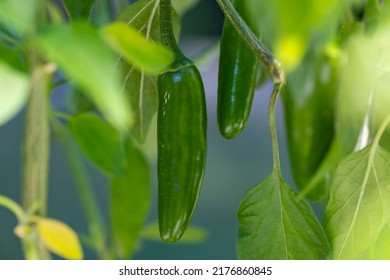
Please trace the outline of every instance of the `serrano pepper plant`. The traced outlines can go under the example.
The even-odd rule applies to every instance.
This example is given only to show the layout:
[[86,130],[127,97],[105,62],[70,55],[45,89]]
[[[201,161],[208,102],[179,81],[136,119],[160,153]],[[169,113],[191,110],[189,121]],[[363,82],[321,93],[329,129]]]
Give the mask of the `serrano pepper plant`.
[[[168,243],[203,242],[205,231],[190,224],[199,199],[206,166],[207,128],[206,95],[215,95],[217,100],[216,114],[220,133],[227,139],[236,138],[243,131],[249,118],[256,88],[272,84],[268,115],[272,154],[272,165],[266,158],[261,159],[273,169],[267,177],[247,190],[238,207],[238,230],[236,244],[225,244],[235,248],[238,259],[389,259],[390,229],[390,97],[390,4],[388,0],[300,1],[278,0],[216,0],[224,17],[219,44],[202,52],[210,65],[219,56],[218,92],[205,92],[197,58],[186,56],[179,43],[181,17],[200,0],[87,0],[0,0],[0,125],[5,124],[25,107],[25,124],[22,148],[22,199],[4,196],[0,177],[0,205],[15,214],[17,222],[14,232],[20,238],[25,259],[50,259],[54,255],[68,259],[82,259],[87,246],[101,259],[129,259],[142,249],[142,240],[159,238]],[[50,142],[52,137],[59,142],[64,149],[87,223],[88,234],[83,238],[65,222],[52,218],[48,210]],[[276,107],[280,97],[282,101],[290,166],[294,180],[283,179],[276,123]],[[83,157],[98,169],[108,180],[109,219],[99,203],[84,164]],[[53,95],[57,90],[69,100],[63,107],[54,106]],[[149,208],[156,204],[157,222],[146,225]],[[157,203],[153,199],[153,161],[157,166]],[[262,139],[256,139],[255,145],[262,145]],[[234,221],[237,216],[223,217]],[[157,150],[157,157],[149,156]],[[315,201],[318,211],[312,209]]]

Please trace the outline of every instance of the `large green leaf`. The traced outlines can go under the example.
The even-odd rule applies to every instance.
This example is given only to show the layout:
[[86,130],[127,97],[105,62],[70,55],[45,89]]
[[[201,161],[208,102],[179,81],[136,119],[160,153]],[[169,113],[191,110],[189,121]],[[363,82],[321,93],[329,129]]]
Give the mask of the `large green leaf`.
[[42,1],[40,0],[31,0],[27,1],[23,0],[0,0],[0,25],[4,26],[13,33],[15,32],[20,35],[22,35],[31,29],[34,25],[35,16],[38,9]]
[[345,158],[336,169],[332,183],[329,203],[326,209],[324,221],[324,227],[332,246],[333,254],[335,259],[355,259],[363,252],[373,245],[381,232],[390,219],[390,153],[379,146],[371,145],[364,149],[354,153]]
[[127,142],[125,151],[126,159],[125,176],[113,178],[111,182],[111,194],[110,198],[111,208],[111,219],[113,231],[113,240],[115,248],[120,257],[130,258],[136,248],[139,237],[149,209],[151,189],[151,177],[149,171],[149,167],[144,155],[135,142],[131,138]]
[[140,71],[144,70],[146,73],[153,74],[159,74],[169,66],[174,61],[174,54],[169,50],[160,44],[149,41],[133,27],[121,22],[116,22],[103,28],[103,33],[109,44],[125,59]]
[[[120,57],[121,64],[125,73],[125,78],[123,82],[123,87],[129,97],[131,106],[134,113],[134,124],[132,132],[135,138],[140,142],[144,142],[149,130],[151,122],[157,110],[157,77],[148,75],[143,71],[138,71],[134,66],[127,63]],[[160,43],[159,6],[160,0],[139,0],[125,9],[122,13],[118,15],[117,20],[132,26],[146,37],[146,39]],[[173,25],[175,33],[178,36],[180,28],[180,19],[174,11],[173,14]]]
[[87,113],[86,114],[78,115],[70,119],[69,124],[74,137],[85,156],[95,165],[109,176],[113,176],[115,175],[119,176],[124,174],[125,157],[124,154],[123,142],[117,130],[95,114]]
[[95,28],[85,23],[78,22],[72,24],[47,26],[39,31],[36,40],[42,55],[55,62],[66,75],[79,87],[86,93],[91,100],[110,122],[118,129],[123,131],[128,130],[132,120],[129,107],[123,97],[121,87],[121,75],[119,70],[115,66],[115,56],[106,45]]
[[2,125],[14,117],[23,107],[27,101],[28,97],[29,83],[29,79],[27,75],[23,73],[18,71],[11,67],[6,63],[0,59],[0,126]]
[[262,182],[248,191],[241,202],[238,214],[239,222],[239,230],[237,244],[237,251],[239,259],[326,259],[330,257],[330,246],[323,230],[311,207],[303,200],[299,199],[297,194],[290,188],[276,172],[274,172]]

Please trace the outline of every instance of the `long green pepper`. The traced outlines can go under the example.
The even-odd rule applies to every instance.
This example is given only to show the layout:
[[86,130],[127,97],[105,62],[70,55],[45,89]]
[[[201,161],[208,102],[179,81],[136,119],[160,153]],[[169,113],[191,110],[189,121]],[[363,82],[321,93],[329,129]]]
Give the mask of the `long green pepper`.
[[207,121],[205,97],[203,83],[199,72],[194,63],[184,56],[177,44],[173,34],[171,18],[171,0],[160,0],[160,9],[161,42],[174,52],[176,57],[172,66],[158,77],[158,124],[157,128],[158,148],[158,213],[160,236],[166,242],[173,243],[180,239],[190,222],[197,203],[205,169],[207,140],[206,139]]

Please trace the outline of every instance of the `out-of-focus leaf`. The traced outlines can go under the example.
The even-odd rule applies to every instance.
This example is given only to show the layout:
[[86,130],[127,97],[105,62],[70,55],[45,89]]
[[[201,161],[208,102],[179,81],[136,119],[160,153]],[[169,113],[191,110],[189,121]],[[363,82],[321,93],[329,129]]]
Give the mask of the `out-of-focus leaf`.
[[100,36],[96,29],[85,23],[80,22],[66,25],[57,25],[47,26],[39,31],[36,41],[43,56],[58,64],[60,68],[76,85],[82,89],[113,126],[122,131],[128,130],[132,122],[132,118],[130,109],[121,93],[120,78],[121,76],[119,70],[115,66],[115,57],[111,51]]
[[363,252],[373,246],[378,237],[390,218],[390,153],[379,146],[371,145],[364,149],[354,153],[345,158],[336,169],[332,183],[330,197],[325,213],[324,222],[324,227],[331,243],[334,259],[356,259]]
[[82,0],[84,1],[76,0],[62,0],[67,10],[69,15],[74,19],[87,18],[90,16],[91,11],[94,4],[95,0]]
[[82,248],[80,244],[78,236],[74,230],[64,223],[58,220],[38,217],[34,217],[33,219],[37,226],[37,230],[40,238],[47,249],[56,254],[66,259],[75,260],[81,260],[83,257],[83,253]]
[[200,1],[201,0],[172,0],[172,4],[175,9],[179,15],[183,15],[184,14],[188,11],[190,10],[197,5]]
[[11,119],[23,108],[26,103],[28,98],[29,82],[29,77],[25,74],[16,70],[11,67],[6,63],[0,59],[0,126],[2,125]]
[[168,67],[174,61],[174,56],[172,52],[160,44],[152,42],[148,40],[132,26],[121,22],[116,22],[104,28],[103,33],[107,41],[111,46],[114,49],[125,59],[140,71],[144,70],[147,74],[158,74]]
[[34,26],[33,22],[35,18],[36,13],[42,1],[40,0],[29,0],[27,1],[23,0],[0,0],[0,24],[6,27],[9,31],[14,32],[20,35],[23,35]]
[[287,71],[292,71],[298,66],[305,55],[307,50],[312,47],[319,48],[335,36],[338,29],[339,20],[343,16],[343,12],[346,7],[351,4],[355,0],[339,1],[335,0],[325,1],[299,0],[295,1],[285,0],[277,0],[273,1],[263,0],[248,0],[250,3],[249,8],[253,18],[261,31],[261,37],[264,42],[273,49],[277,58],[280,59]]
[[[148,75],[143,71],[136,70],[134,66],[127,63],[120,57],[120,63],[123,67],[125,77],[122,88],[126,93],[129,98],[131,107],[134,113],[134,123],[132,131],[134,136],[140,143],[144,142],[149,130],[151,121],[157,110],[157,77]],[[139,0],[125,9],[122,13],[118,15],[117,20],[132,26],[146,37],[149,41],[160,42],[159,7],[159,0]],[[173,27],[177,38],[180,31],[180,19],[177,14],[173,11]]]
[[249,190],[245,195],[241,202],[238,214],[239,222],[239,230],[237,242],[237,254],[239,259],[283,259],[287,260],[298,259],[325,259],[330,258],[330,246],[322,227],[309,204],[302,200],[298,199],[298,195],[289,187],[275,171],[262,182]]
[[[367,72],[367,75],[373,76],[375,80],[375,85],[372,102],[372,108],[371,110],[372,114],[371,125],[374,131],[377,130],[383,121],[389,114],[390,102],[390,54],[387,49],[390,49],[390,23],[388,18],[386,23],[379,27],[377,31],[373,35],[371,46],[367,46],[373,49],[375,57],[367,57],[368,60],[373,59],[371,62],[375,68],[373,72]],[[380,144],[390,152],[390,127],[387,127],[381,139]]]
[[125,153],[126,159],[125,175],[121,177],[116,177],[111,180],[110,200],[111,208],[111,220],[113,232],[113,239],[114,247],[121,258],[130,258],[136,248],[140,233],[149,209],[151,194],[151,178],[148,164],[143,153],[133,139],[128,139],[126,145]]
[[82,93],[79,89],[75,87],[71,87],[68,93],[68,97],[66,101],[66,110],[69,114],[74,115],[85,113],[92,111],[94,107],[93,103],[87,98],[85,94]]
[[[189,226],[184,234],[178,242],[180,245],[180,243],[185,244],[183,243],[190,244],[194,244],[203,242],[207,237],[207,231],[201,227]],[[142,230],[141,235],[142,238],[147,240],[156,241],[161,241],[161,237],[160,236],[158,223],[153,223],[148,225]]]
[[63,13],[61,9],[58,5],[57,3],[49,2],[48,1],[48,6],[47,8],[49,17],[51,22],[55,24],[59,24],[65,21]]
[[110,23],[113,19],[111,15],[111,0],[95,0],[95,4],[94,6],[91,20],[96,26],[100,26],[105,25]]
[[125,159],[123,145],[120,135],[116,129],[96,115],[91,113],[87,113],[70,118],[69,124],[73,135],[82,151],[90,161],[109,176],[120,176],[124,174]]
[[[376,130],[388,113],[388,106],[390,106],[390,100],[388,93],[390,89],[389,79],[390,69],[390,59],[387,50],[390,49],[389,24],[385,24],[374,33],[369,35],[365,34],[359,34],[351,37],[345,46],[342,52],[344,56],[341,61],[347,61],[342,66],[340,70],[340,84],[336,99],[335,131],[335,135],[328,153],[310,182],[305,187],[304,193],[315,188],[317,184],[327,176],[332,173],[339,162],[346,156],[359,147],[360,135],[364,132],[365,126],[365,122],[368,118],[368,125]],[[390,133],[386,131],[381,143],[385,148],[389,147],[388,142]]]

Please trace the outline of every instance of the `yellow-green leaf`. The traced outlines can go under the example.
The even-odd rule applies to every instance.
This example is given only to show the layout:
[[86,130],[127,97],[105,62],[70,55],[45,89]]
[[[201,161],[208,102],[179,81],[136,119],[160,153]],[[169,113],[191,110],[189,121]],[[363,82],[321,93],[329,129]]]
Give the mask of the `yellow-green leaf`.
[[58,220],[54,219],[46,218],[34,217],[34,221],[37,226],[38,233],[44,245],[52,252],[66,259],[79,260],[83,258],[83,252],[77,235],[74,230],[64,223]]
[[378,260],[390,260],[390,223],[388,223],[383,229],[377,239],[375,243],[359,257],[359,259]]
[[323,224],[332,248],[334,259],[355,259],[366,250],[373,246],[390,218],[390,153],[379,146],[373,144],[360,151],[352,153],[343,160],[338,166],[334,174],[331,189],[330,198],[325,211],[325,215]]
[[127,62],[132,64],[140,70],[144,70],[148,73],[153,74],[158,74],[169,66],[173,62],[174,56],[172,52],[160,44],[150,41],[133,27],[122,22],[116,22],[102,29],[103,36],[111,47],[123,56]]

